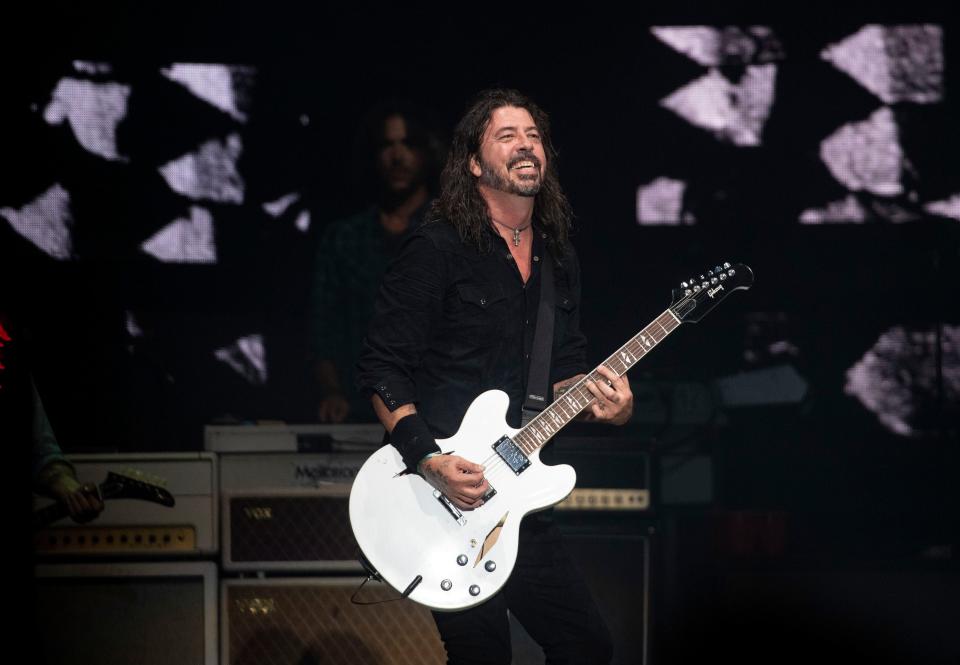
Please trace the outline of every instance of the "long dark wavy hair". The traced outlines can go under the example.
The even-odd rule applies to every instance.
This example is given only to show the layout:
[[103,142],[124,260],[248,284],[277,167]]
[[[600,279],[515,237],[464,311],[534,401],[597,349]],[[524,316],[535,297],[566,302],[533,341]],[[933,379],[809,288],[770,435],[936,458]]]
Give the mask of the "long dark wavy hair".
[[436,221],[442,219],[454,225],[463,239],[476,245],[480,251],[489,251],[491,247],[490,235],[485,231],[491,223],[488,207],[478,188],[477,179],[469,170],[470,158],[476,156],[479,160],[482,137],[496,109],[506,106],[522,108],[529,112],[539,131],[547,160],[547,165],[542,184],[534,203],[534,223],[547,234],[547,243],[553,257],[558,261],[563,258],[573,219],[572,209],[560,186],[557,173],[557,157],[551,139],[549,117],[530,98],[513,89],[488,89],[478,94],[454,130],[446,163],[441,173],[439,195],[432,205],[429,218]]

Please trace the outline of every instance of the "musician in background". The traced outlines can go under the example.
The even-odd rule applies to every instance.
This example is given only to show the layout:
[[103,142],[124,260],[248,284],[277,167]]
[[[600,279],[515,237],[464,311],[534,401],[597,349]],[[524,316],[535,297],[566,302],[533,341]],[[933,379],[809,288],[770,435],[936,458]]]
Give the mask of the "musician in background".
[[70,517],[77,523],[89,522],[98,516],[104,507],[94,484],[80,484],[73,466],[64,455],[58,443],[30,371],[27,354],[23,348],[25,336],[22,328],[14,325],[12,316],[0,311],[0,397],[6,412],[3,430],[14,440],[31,441],[32,491],[58,500],[67,507]]
[[374,298],[387,264],[413,229],[419,225],[433,192],[443,153],[443,148],[430,113],[408,101],[393,100],[380,104],[367,113],[361,123],[354,150],[355,176],[365,198],[374,202],[369,207],[350,217],[332,222],[325,228],[319,243],[315,269],[312,310],[315,376],[320,390],[318,417],[320,422],[376,421],[368,401],[354,392],[355,366],[372,312]]
[[104,505],[98,494],[96,485],[89,483],[80,484],[75,469],[63,453],[57,441],[36,388],[31,380],[33,400],[33,464],[34,489],[37,493],[54,498],[65,505],[72,520],[78,523],[85,523],[93,520],[103,511]]
[[[440,455],[436,440],[455,434],[470,403],[485,389],[503,389],[510,397],[507,424],[519,429],[541,292],[541,268],[552,260],[556,306],[549,380],[556,392],[574,383],[586,373],[586,341],[579,328],[580,278],[577,258],[568,237],[573,214],[559,184],[547,115],[525,96],[514,90],[482,91],[454,130],[450,153],[441,177],[440,193],[426,221],[405,244],[383,280],[358,369],[358,387],[370,397],[374,409],[410,470],[418,472],[462,510],[477,508],[489,488],[482,466],[453,454]],[[433,613],[451,663],[510,663],[511,657],[508,609],[546,652],[547,662],[607,663],[612,654],[609,632],[583,580],[564,549],[550,510],[527,516],[521,525],[518,557],[513,574],[501,591],[483,604],[461,612]],[[633,398],[627,380],[601,367],[610,384],[587,382],[594,399],[587,419],[623,425],[632,413]]]

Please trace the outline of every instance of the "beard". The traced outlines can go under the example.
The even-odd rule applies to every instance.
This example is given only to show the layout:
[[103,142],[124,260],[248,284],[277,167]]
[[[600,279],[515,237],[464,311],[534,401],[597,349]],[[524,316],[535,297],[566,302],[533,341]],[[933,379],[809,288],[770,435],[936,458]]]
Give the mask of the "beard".
[[489,188],[511,194],[528,197],[536,196],[540,191],[542,184],[542,175],[540,171],[541,165],[540,160],[531,154],[521,154],[507,164],[508,173],[513,164],[522,161],[532,161],[536,167],[536,174],[516,181],[499,173],[496,168],[485,162],[482,158],[479,160],[481,171],[479,182]]

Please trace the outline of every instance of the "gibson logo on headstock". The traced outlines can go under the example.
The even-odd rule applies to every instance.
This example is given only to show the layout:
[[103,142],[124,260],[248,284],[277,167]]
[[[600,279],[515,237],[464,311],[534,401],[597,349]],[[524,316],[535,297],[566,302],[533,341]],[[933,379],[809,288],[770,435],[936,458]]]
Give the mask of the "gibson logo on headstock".
[[712,298],[713,298],[715,294],[723,290],[723,285],[721,284],[715,288],[709,289],[707,291],[708,296]]

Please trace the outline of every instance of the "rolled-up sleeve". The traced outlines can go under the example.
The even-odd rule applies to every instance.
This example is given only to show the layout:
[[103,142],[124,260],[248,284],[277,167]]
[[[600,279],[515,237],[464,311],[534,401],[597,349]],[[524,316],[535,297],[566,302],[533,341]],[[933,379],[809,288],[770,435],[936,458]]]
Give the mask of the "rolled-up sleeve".
[[430,338],[431,333],[440,318],[445,279],[445,263],[443,254],[430,239],[416,232],[404,245],[389,267],[380,287],[374,308],[374,313],[357,366],[356,388],[367,397],[375,393],[379,395],[388,409],[392,411],[405,404],[416,403],[418,399],[414,377]]

